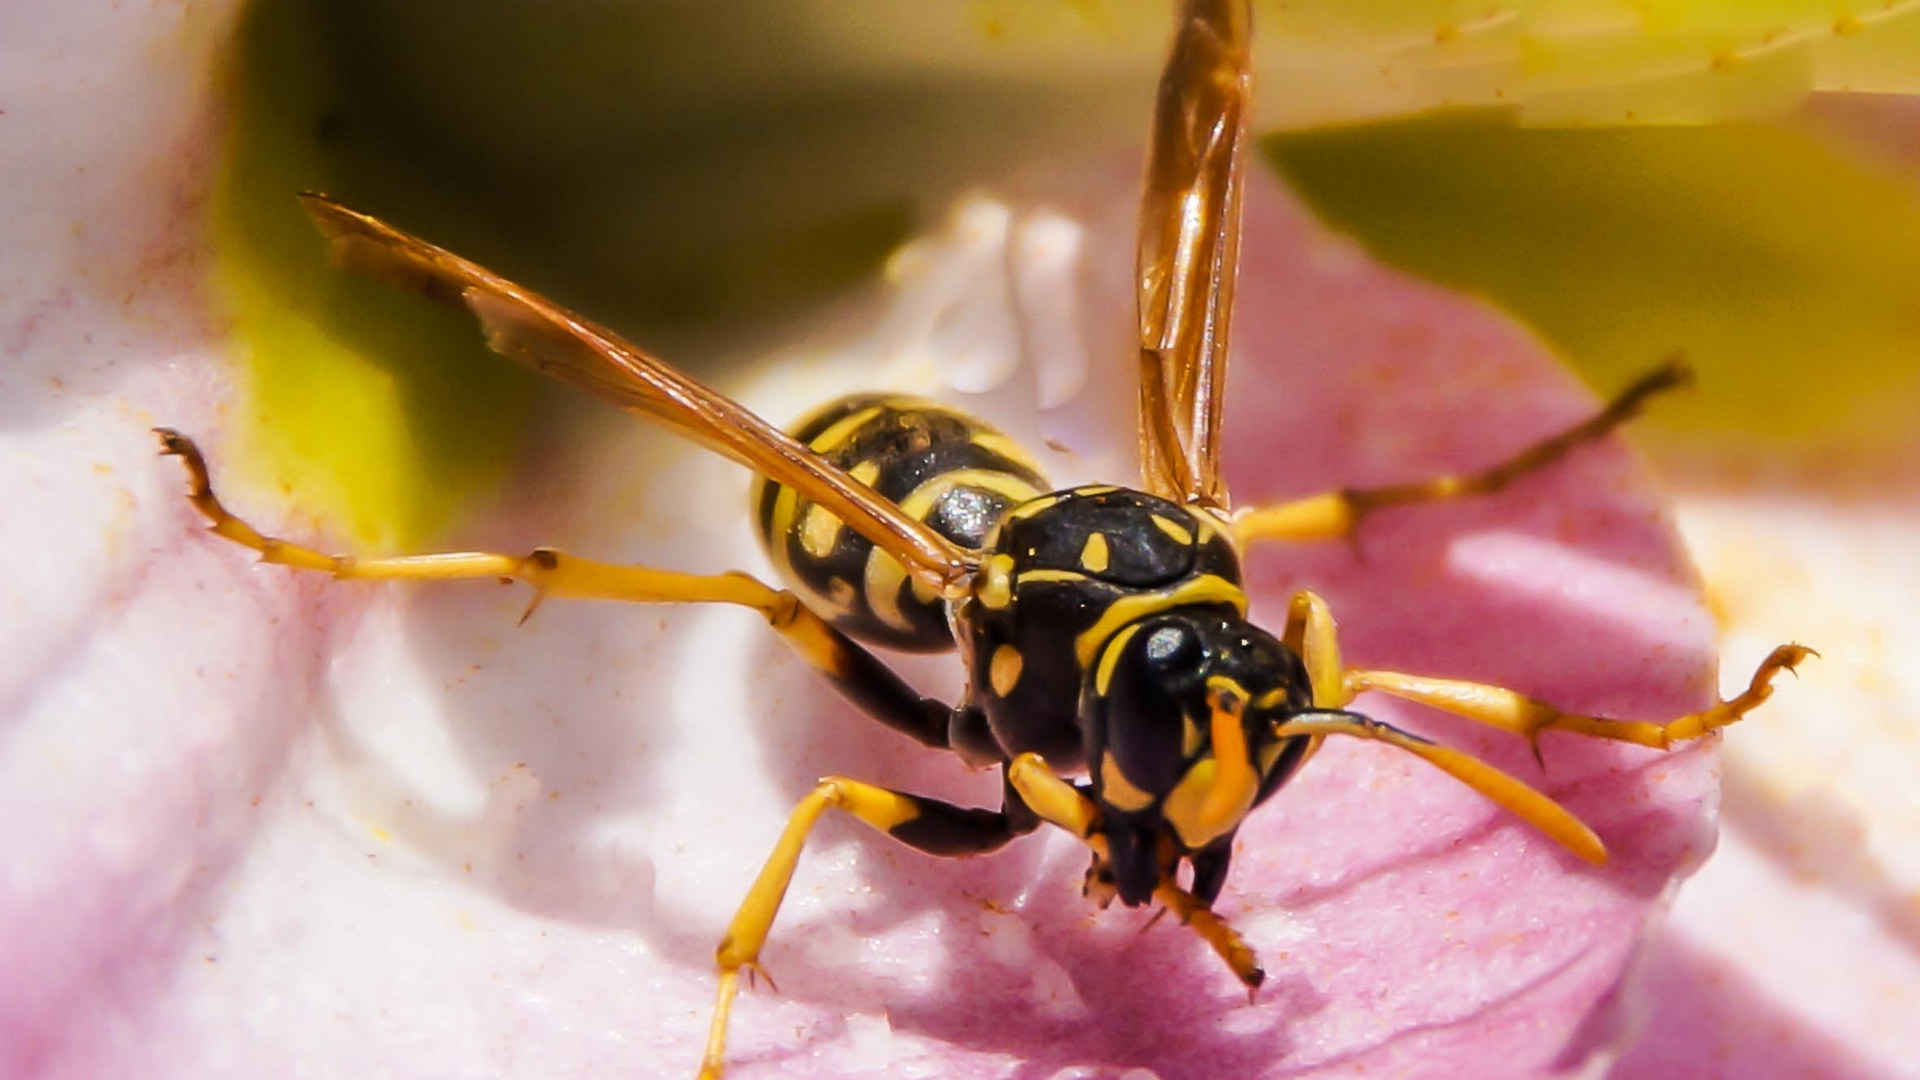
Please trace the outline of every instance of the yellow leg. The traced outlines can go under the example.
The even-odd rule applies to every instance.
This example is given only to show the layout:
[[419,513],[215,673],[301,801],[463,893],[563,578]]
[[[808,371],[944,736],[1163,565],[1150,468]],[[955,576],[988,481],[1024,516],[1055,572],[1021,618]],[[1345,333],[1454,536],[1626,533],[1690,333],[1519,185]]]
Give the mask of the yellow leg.
[[[1026,753],[1017,756],[1007,767],[1007,780],[1038,817],[1079,836],[1101,860],[1109,856],[1106,838],[1094,831],[1100,813],[1091,799],[1054,773],[1038,754]],[[1168,879],[1158,884],[1153,897],[1188,925],[1220,956],[1251,994],[1265,978],[1254,953],[1234,929],[1212,912],[1209,906]]]
[[1346,692],[1335,623],[1329,607],[1321,597],[1308,590],[1300,590],[1291,597],[1287,619],[1281,636],[1283,643],[1301,657],[1307,668],[1315,707],[1323,709],[1341,709],[1351,702],[1353,694]]
[[[1538,759],[1540,732],[1558,730],[1666,749],[1676,742],[1696,738],[1738,720],[1771,696],[1771,679],[1816,652],[1797,643],[1777,647],[1756,670],[1746,690],[1703,711],[1656,723],[1569,713],[1504,687],[1378,670],[1345,668],[1340,661],[1334,617],[1323,599],[1304,589],[1292,598],[1282,640],[1302,656],[1312,682],[1316,709],[1343,710],[1361,692],[1373,690],[1424,704],[1527,737]],[[1588,828],[1551,800],[1515,778],[1476,759],[1374,721],[1349,714],[1288,720],[1277,729],[1284,735],[1319,737],[1339,734],[1386,742],[1415,754],[1465,782],[1589,861],[1604,861],[1604,850]]]
[[605,564],[541,547],[524,556],[471,552],[371,558],[329,554],[263,534],[227,510],[212,491],[205,461],[192,441],[174,431],[156,428],[165,453],[180,456],[190,475],[189,499],[208,520],[212,532],[258,553],[261,562],[328,573],[340,579],[411,580],[514,579],[530,584],[542,595],[563,595],[640,602],[722,602],[756,608],[771,621],[791,621],[797,600],[787,593],[773,589],[744,574],[694,575],[628,565]]
[[1521,475],[1551,465],[1580,444],[1596,440],[1634,416],[1650,396],[1687,383],[1692,373],[1679,361],[1668,361],[1639,378],[1588,420],[1538,442],[1490,468],[1466,473],[1448,473],[1411,483],[1326,492],[1270,506],[1247,508],[1234,515],[1234,534],[1243,544],[1261,540],[1314,541],[1351,537],[1363,516],[1383,508],[1497,492]]
[[1548,796],[1515,777],[1464,752],[1445,747],[1379,721],[1349,713],[1305,714],[1275,725],[1276,736],[1322,738],[1328,735],[1342,735],[1383,742],[1419,757],[1457,779],[1530,824],[1579,857],[1596,865],[1607,862],[1605,846],[1588,826]]
[[842,777],[827,777],[796,806],[768,858],[736,912],[715,954],[719,972],[714,1011],[700,1073],[701,1080],[717,1080],[722,1072],[728,1023],[741,972],[765,974],[757,959],[782,903],[809,832],[828,808],[837,808],[906,844],[936,854],[954,856],[982,853],[999,847],[1016,834],[1034,826],[1014,823],[1006,813],[966,809],[933,799],[901,793]]
[[842,693],[877,720],[929,746],[946,747],[950,710],[945,704],[918,695],[874,657],[804,606],[792,592],[771,587],[741,572],[701,575],[594,561],[543,547],[522,556],[469,552],[373,558],[329,554],[263,534],[227,510],[212,490],[205,461],[191,440],[170,429],[159,428],[164,453],[180,456],[189,474],[189,500],[208,519],[212,532],[256,552],[262,562],[321,572],[343,579],[436,581],[467,580],[519,580],[537,590],[532,610],[544,596],[554,595],[648,603],[727,603],[754,609],[812,666],[826,675]]
[[1731,699],[1719,701],[1707,709],[1663,722],[1627,721],[1604,717],[1567,713],[1537,699],[1501,687],[1379,670],[1350,670],[1345,673],[1344,690],[1350,696],[1370,689],[1425,704],[1527,737],[1539,757],[1538,738],[1543,731],[1556,730],[1664,749],[1677,742],[1695,739],[1737,721],[1771,696],[1773,678],[1783,671],[1792,672],[1801,661],[1818,653],[1799,644],[1778,645],[1755,671],[1746,689]]

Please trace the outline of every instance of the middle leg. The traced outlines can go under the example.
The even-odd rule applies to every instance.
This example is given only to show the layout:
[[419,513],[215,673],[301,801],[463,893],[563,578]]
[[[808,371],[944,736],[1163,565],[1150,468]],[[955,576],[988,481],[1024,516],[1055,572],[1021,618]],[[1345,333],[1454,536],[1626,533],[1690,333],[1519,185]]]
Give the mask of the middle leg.
[[1315,710],[1279,724],[1279,734],[1317,738],[1337,734],[1386,742],[1426,760],[1476,789],[1588,861],[1604,862],[1606,851],[1590,830],[1550,798],[1508,774],[1476,758],[1344,710],[1360,692],[1372,690],[1424,704],[1527,737],[1539,762],[1538,736],[1544,731],[1557,730],[1666,749],[1676,742],[1699,737],[1738,720],[1770,696],[1772,679],[1782,670],[1788,671],[1814,651],[1798,644],[1779,645],[1759,667],[1744,692],[1701,711],[1662,722],[1629,721],[1568,712],[1504,687],[1379,670],[1347,668],[1341,661],[1333,617],[1324,600],[1305,589],[1293,596],[1282,640],[1302,656],[1312,684]]
[[1773,679],[1782,671],[1793,672],[1800,662],[1818,653],[1808,647],[1793,643],[1777,646],[1755,670],[1746,689],[1729,699],[1718,700],[1709,708],[1663,721],[1633,721],[1564,711],[1546,702],[1503,687],[1468,681],[1422,676],[1386,670],[1347,668],[1341,664],[1332,614],[1323,599],[1308,591],[1301,591],[1291,601],[1285,640],[1303,653],[1314,688],[1317,707],[1342,709],[1360,693],[1370,690],[1431,706],[1527,738],[1538,761],[1540,734],[1555,730],[1663,749],[1679,742],[1695,739],[1736,722],[1771,697]]

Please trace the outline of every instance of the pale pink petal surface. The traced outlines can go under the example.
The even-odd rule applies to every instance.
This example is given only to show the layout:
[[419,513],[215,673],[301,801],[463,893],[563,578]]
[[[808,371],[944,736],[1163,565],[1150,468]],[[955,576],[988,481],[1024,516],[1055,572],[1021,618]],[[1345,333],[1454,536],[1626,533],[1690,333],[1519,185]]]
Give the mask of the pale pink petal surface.
[[[8,153],[73,155],[9,205],[16,236],[67,259],[56,275],[11,277],[4,294],[6,537],[30,558],[8,580],[0,764],[10,858],[0,881],[0,1069],[11,1075],[672,1075],[691,1072],[707,1020],[712,945],[789,807],[822,772],[840,772],[979,803],[998,787],[855,717],[744,613],[549,603],[521,628],[524,594],[483,585],[429,591],[334,585],[264,567],[201,531],[145,427],[169,422],[219,443],[225,368],[198,283],[196,209],[212,127],[203,52],[159,53],[109,21],[84,27],[91,72],[144,94],[125,122],[170,131],[124,162],[102,147],[17,146]],[[1096,914],[1076,895],[1085,855],[1063,836],[1034,839],[975,863],[929,860],[834,821],[821,828],[765,958],[781,989],[748,996],[735,1019],[735,1075],[1123,1076],[1553,1074],[1604,1060],[1630,1033],[1635,947],[1673,880],[1712,847],[1713,753],[1656,755],[1548,738],[1542,774],[1516,739],[1366,700],[1360,707],[1480,753],[1564,797],[1615,849],[1614,864],[1594,872],[1419,762],[1373,747],[1334,745],[1250,823],[1221,907],[1263,954],[1271,979],[1254,1005],[1186,932],[1122,910]],[[1566,704],[1651,718],[1699,706],[1712,690],[1711,630],[1659,499],[1631,454],[1609,444],[1490,502],[1381,516],[1358,547],[1265,551],[1252,562],[1260,612],[1275,622],[1287,589],[1312,584],[1341,614],[1350,660],[1503,681]],[[1486,461],[1581,415],[1594,404],[1534,341],[1484,308],[1385,272],[1315,227],[1264,178],[1251,196],[1228,470],[1242,502]],[[450,543],[515,550],[538,542],[688,569],[763,566],[746,535],[739,470],[613,420],[550,437],[507,491]],[[1044,204],[1085,225],[1078,260],[1014,303],[1012,345],[1079,340],[1094,374],[1061,412],[1021,406],[1063,356],[1024,355],[982,401],[1074,451],[1044,455],[1064,482],[1128,456],[1127,389],[1106,358],[1122,355],[1131,179],[1091,164],[1075,200]],[[786,415],[852,377],[852,353],[813,352],[728,388]],[[264,525],[323,536],[273,491],[226,492]],[[951,661],[907,665],[929,688],[956,689]],[[112,92],[77,83],[59,107],[82,110]],[[940,307],[932,321],[963,342],[973,321]]]
[[[73,860],[13,888],[11,939],[36,928],[13,985],[67,986],[47,1007],[15,1014],[37,1059],[81,1075],[156,1064],[165,1072],[458,1075],[676,1072],[691,1065],[705,1024],[711,945],[789,804],[829,770],[980,801],[995,785],[864,724],[742,614],[553,603],[516,629],[524,596],[485,586],[436,590],[330,587],[265,568],[192,527],[171,461],[133,459],[135,543],[118,551],[119,574],[151,584],[87,644],[128,667],[123,675],[42,673],[13,732],[8,767],[27,769],[39,744],[65,737],[79,783],[22,780],[13,791],[81,791],[95,826],[49,808]],[[1592,872],[1422,764],[1371,748],[1335,746],[1249,825],[1223,908],[1264,952],[1274,977],[1254,1006],[1187,934],[1122,911],[1095,916],[1076,895],[1083,854],[1056,836],[975,863],[929,861],[833,822],[821,830],[766,957],[782,988],[747,998],[736,1019],[736,1075],[1048,1075],[1072,1065],[1180,1076],[1309,1074],[1319,1068],[1552,1071],[1611,1044],[1613,991],[1670,878],[1710,845],[1711,758],[1693,751],[1663,759],[1548,739],[1546,784],[1594,822],[1618,853],[1608,871]],[[1621,448],[1602,447],[1497,502],[1381,518],[1360,548],[1263,553],[1254,564],[1264,611],[1295,584],[1314,583],[1344,615],[1351,658],[1511,681],[1575,705],[1653,716],[1697,705],[1706,695],[1707,633],[1660,505]],[[1243,500],[1487,459],[1591,407],[1534,343],[1480,310],[1385,274],[1310,226],[1264,181],[1251,209],[1231,465]],[[514,548],[538,541],[692,568],[758,564],[734,511],[741,480],[728,465],[620,432],[561,444],[465,542]],[[1078,300],[1092,356],[1111,355],[1130,202],[1126,183],[1102,181]],[[1530,772],[1517,742],[1381,706],[1377,711]],[[1113,455],[1123,413],[1065,437]],[[648,511],[689,490],[710,493],[681,520]],[[592,478],[548,488],[550,474]]]

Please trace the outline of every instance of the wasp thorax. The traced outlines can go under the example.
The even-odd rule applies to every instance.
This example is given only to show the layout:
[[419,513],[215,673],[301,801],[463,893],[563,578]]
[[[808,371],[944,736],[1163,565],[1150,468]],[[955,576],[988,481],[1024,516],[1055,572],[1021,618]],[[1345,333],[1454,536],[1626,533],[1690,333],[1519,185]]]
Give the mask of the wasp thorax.
[[1246,604],[1236,552],[1218,522],[1149,493],[1108,485],[1091,485],[1045,494],[1009,509],[990,537],[969,595],[956,608],[955,621],[970,650],[974,699],[1003,754],[1039,753],[1056,769],[1071,770],[1086,764],[1078,698],[1101,648],[1121,627],[1162,610],[1204,608],[1243,615]]

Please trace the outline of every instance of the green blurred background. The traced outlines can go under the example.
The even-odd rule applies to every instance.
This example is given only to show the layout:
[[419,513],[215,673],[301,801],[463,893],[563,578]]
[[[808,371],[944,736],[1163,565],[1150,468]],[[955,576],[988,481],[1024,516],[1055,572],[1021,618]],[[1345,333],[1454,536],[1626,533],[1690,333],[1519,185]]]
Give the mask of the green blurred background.
[[[258,0],[230,59],[239,91],[227,164],[212,216],[220,274],[249,388],[240,438],[252,467],[369,544],[412,544],[445,524],[471,493],[496,479],[549,388],[482,350],[466,318],[331,271],[290,193],[317,187],[395,220],[621,328],[699,372],[704,358],[779,340],[782,325],[867,278],[890,249],[941,213],[954,193],[1040,160],[1072,161],[1140,141],[1168,26],[1164,4],[1073,2],[754,2],[729,5],[592,3],[421,5],[383,0]],[[1898,4],[1879,22],[1808,2],[1638,4],[1628,19],[1611,3],[1505,4],[1385,3],[1260,4],[1263,155],[1332,223],[1390,262],[1497,304],[1534,328],[1599,388],[1683,349],[1707,389],[1657,411],[1641,437],[1683,485],[1809,484],[1868,493],[1910,471],[1885,466],[1915,452],[1920,376],[1920,113],[1898,97],[1856,94],[1801,104],[1810,87],[1887,92],[1920,89],[1920,16]]]

